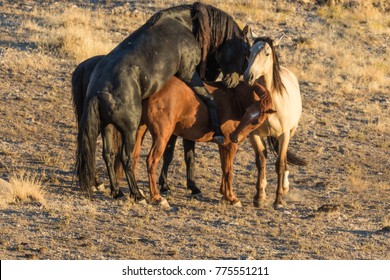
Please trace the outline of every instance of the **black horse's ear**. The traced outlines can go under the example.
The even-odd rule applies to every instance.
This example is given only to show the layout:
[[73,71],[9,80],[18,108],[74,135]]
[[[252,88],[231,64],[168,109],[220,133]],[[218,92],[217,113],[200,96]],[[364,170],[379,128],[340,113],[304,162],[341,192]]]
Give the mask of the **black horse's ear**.
[[243,30],[243,34],[245,37],[247,41],[250,45],[251,47],[254,40],[252,32],[252,29],[248,26],[250,25],[246,25]]

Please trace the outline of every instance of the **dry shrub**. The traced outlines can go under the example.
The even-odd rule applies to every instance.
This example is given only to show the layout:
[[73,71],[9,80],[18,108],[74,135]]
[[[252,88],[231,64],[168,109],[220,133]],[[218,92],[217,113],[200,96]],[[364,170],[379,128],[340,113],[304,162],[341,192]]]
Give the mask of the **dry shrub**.
[[22,171],[20,174],[13,176],[10,181],[10,195],[7,203],[37,203],[41,205],[46,205],[45,192],[44,187],[42,187],[42,183],[40,179],[36,175],[26,172]]
[[348,24],[355,24],[363,21],[368,22],[383,20],[383,15],[385,14],[385,10],[382,5],[378,5],[378,1],[373,1],[358,0],[354,1],[339,1],[343,3],[325,6],[319,9],[319,14],[334,22],[342,22]]
[[41,11],[36,11],[38,20],[24,22],[20,27],[34,32],[30,38],[41,50],[72,58],[78,62],[95,55],[105,54],[115,47],[116,44],[112,42],[106,22],[105,16],[102,12],[96,11],[92,11],[73,6],[64,9],[63,11],[54,11],[50,16]]

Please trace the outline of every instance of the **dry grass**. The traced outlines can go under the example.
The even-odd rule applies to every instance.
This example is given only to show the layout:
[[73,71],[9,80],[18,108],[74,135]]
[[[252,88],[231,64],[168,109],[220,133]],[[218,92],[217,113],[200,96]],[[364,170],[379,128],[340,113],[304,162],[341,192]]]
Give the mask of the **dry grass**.
[[52,66],[54,62],[52,57],[46,54],[36,50],[22,50],[10,48],[4,50],[2,57],[0,59],[0,64],[2,67],[2,71],[6,72],[11,75],[18,77],[19,81],[23,83],[30,82],[32,78],[30,73],[35,73],[39,72],[43,74],[47,71],[48,68]]
[[32,34],[29,39],[33,42],[44,52],[50,52],[74,59],[78,62],[95,55],[105,54],[111,50],[115,45],[110,39],[109,30],[105,24],[104,15],[98,11],[93,12],[76,7],[68,7],[63,10],[58,11],[54,11],[48,15],[46,10],[39,8],[34,9],[35,19],[24,21],[21,25],[19,32],[28,32]]
[[27,203],[37,203],[43,206],[46,204],[46,200],[45,196],[46,192],[44,188],[40,179],[35,175],[23,171],[16,175],[12,176],[9,184],[9,188],[7,192],[2,197],[0,204],[4,205],[12,203],[20,204]]

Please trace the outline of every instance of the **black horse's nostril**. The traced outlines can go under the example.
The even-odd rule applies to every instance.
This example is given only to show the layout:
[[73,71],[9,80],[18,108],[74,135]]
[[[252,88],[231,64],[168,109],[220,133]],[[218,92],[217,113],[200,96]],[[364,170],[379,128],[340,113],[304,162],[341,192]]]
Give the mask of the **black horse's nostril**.
[[251,73],[245,73],[244,78],[246,82],[251,83],[253,79],[253,74]]

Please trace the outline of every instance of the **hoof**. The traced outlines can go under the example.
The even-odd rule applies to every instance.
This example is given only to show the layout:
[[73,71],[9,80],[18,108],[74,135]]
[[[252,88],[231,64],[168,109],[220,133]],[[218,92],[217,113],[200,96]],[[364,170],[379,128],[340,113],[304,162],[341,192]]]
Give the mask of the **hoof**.
[[282,203],[275,203],[274,205],[274,209],[277,210],[283,210],[287,207]]
[[171,191],[169,190],[171,189],[160,189],[160,194],[165,196],[169,195]]
[[171,192],[171,186],[170,188],[168,184],[160,184],[161,188],[160,186],[160,194],[165,194],[163,195],[169,194],[170,190]]
[[142,199],[135,202],[138,204],[141,205],[147,205],[147,203],[146,199]]
[[261,208],[265,206],[265,203],[266,195],[264,194],[261,195],[257,194],[253,197],[253,203],[254,207],[259,208]]
[[213,137],[213,141],[218,144],[221,145],[223,145],[225,140],[223,136],[221,135],[216,135],[214,136]]
[[124,196],[124,194],[120,189],[118,190],[111,191],[111,196],[115,199],[116,199],[120,198]]
[[260,200],[254,199],[253,202],[254,207],[259,208],[263,208],[265,204],[265,200]]
[[95,187],[96,191],[103,191],[105,188],[104,184],[101,182],[99,184],[98,182],[96,186],[95,184]]
[[199,200],[199,201],[203,199],[203,197],[202,193],[199,193],[195,194],[191,194],[190,199]]
[[236,200],[234,201],[232,201],[231,204],[233,206],[239,208],[243,207],[242,203],[240,202],[242,201]]
[[171,207],[167,200],[164,198],[162,198],[158,203],[158,205],[162,208],[166,210],[171,210]]
[[202,194],[201,190],[196,187],[190,189],[191,191],[191,195],[194,197],[201,196]]

